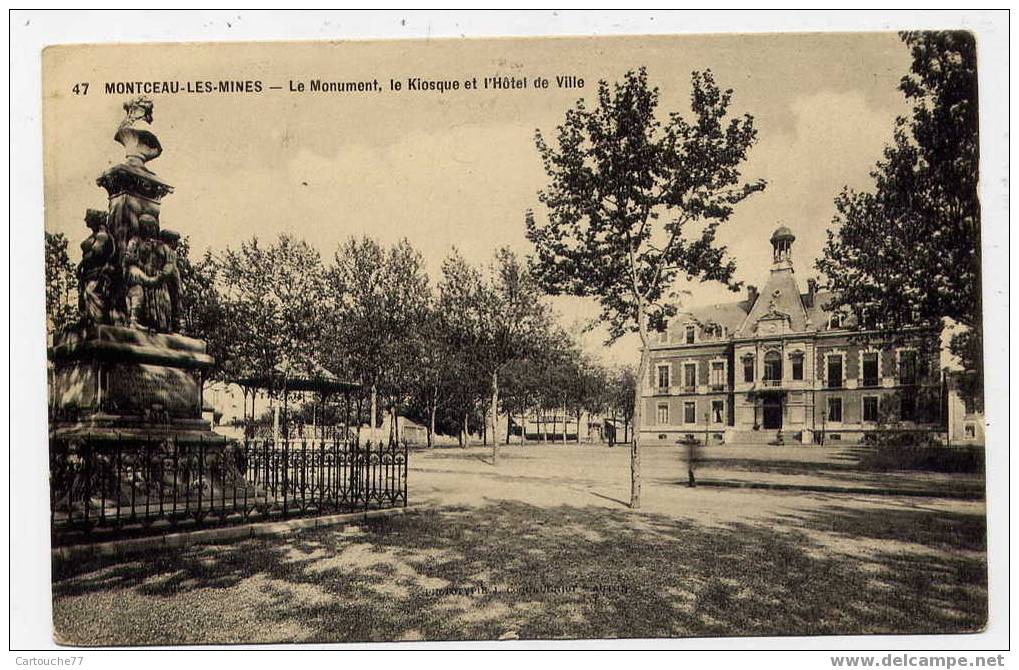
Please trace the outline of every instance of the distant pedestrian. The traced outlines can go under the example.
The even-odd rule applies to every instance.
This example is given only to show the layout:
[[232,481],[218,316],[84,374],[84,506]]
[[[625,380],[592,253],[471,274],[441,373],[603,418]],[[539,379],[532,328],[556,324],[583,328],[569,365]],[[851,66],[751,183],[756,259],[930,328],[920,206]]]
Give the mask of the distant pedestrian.
[[696,487],[696,483],[695,470],[701,458],[701,443],[692,435],[679,442],[685,447],[688,476],[688,487]]

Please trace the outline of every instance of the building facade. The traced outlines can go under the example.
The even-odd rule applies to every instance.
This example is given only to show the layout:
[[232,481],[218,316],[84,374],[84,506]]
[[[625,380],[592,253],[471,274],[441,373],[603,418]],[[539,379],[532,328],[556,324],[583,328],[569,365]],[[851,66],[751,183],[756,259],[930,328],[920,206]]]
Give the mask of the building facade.
[[648,377],[643,382],[644,419],[641,434],[645,443],[676,441],[690,434],[715,443],[834,443],[859,441],[868,433],[885,430],[943,431],[945,426],[939,333],[916,333],[908,337],[858,329],[853,315],[828,309],[832,294],[818,290],[816,281],[808,279],[805,292],[800,292],[792,262],[793,232],[782,226],[771,236],[773,262],[762,291],[751,285],[743,300],[681,311],[653,339]]

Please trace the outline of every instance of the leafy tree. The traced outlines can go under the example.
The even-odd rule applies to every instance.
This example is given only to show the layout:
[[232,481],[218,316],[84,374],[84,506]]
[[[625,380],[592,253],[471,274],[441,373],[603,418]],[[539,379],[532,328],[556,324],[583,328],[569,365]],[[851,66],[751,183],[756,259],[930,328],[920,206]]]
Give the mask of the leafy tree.
[[[584,356],[577,376],[577,394],[574,401],[579,427],[582,414],[585,413],[589,416],[603,416],[609,407],[611,402],[609,390],[612,386],[608,369],[598,361],[589,356]],[[581,440],[578,432],[578,442]]]
[[419,335],[426,322],[431,296],[422,256],[404,239],[386,251],[376,240],[366,237],[349,239],[337,250],[326,276],[330,304],[328,344],[330,362],[353,373],[370,394],[370,424],[373,434],[378,424],[379,394],[389,397],[390,411],[394,416],[399,405],[407,400],[411,385],[408,380],[416,366],[420,345]]
[[[320,341],[325,290],[324,271],[319,253],[306,242],[282,233],[273,245],[265,246],[256,238],[241,243],[239,249],[226,249],[216,263],[219,303],[222,307],[224,323],[230,324],[230,341],[223,346],[230,370],[237,374],[253,374],[274,380],[279,376],[310,374],[316,369],[316,353]],[[273,383],[269,390],[271,397],[283,390]]]
[[910,48],[913,60],[910,72],[902,78],[898,88],[913,105],[911,116],[896,119],[893,144],[885,148],[883,157],[871,173],[875,186],[865,193],[846,189],[835,199],[836,212],[822,258],[816,264],[836,296],[829,308],[847,307],[863,317],[857,322],[899,331],[913,327],[939,328],[946,317],[965,327],[962,333],[952,338],[951,348],[976,375],[973,391],[982,394],[982,318],[980,270],[980,209],[977,190],[979,153],[976,54],[975,40],[969,32],[902,32],[901,39]]
[[621,366],[610,372],[610,384],[607,403],[613,414],[613,418],[622,418],[627,430],[632,421],[634,414],[637,380],[636,370],[629,366]]
[[45,263],[47,330],[50,336],[76,322],[80,315],[77,297],[78,283],[75,265],[71,262],[68,252],[68,241],[64,234],[45,232]]
[[500,377],[510,362],[528,356],[548,327],[548,312],[542,302],[542,292],[531,276],[526,265],[508,248],[496,250],[495,259],[487,274],[469,264],[455,251],[443,264],[443,278],[439,291],[439,304],[453,347],[482,375],[488,385],[490,433],[492,437],[492,464],[498,463],[498,443],[496,427],[499,410]]
[[[663,122],[654,117],[659,99],[658,88],[649,88],[645,69],[627,72],[623,81],[611,86],[604,80],[599,83],[596,106],[589,110],[583,99],[568,111],[552,145],[538,130],[535,141],[550,183],[538,196],[547,211],[547,221],[541,223],[531,211],[526,215],[527,235],[535,248],[532,268],[549,292],[596,297],[602,309],[601,316],[613,339],[635,330],[643,343],[638,378],[648,375],[648,331],[659,327],[676,310],[662,296],[676,279],[718,281],[735,290],[734,263],[715,239],[718,226],[729,219],[736,205],[765,186],[763,181],[743,183],[740,168],[757,136],[751,116],[727,119],[732,90],[719,90],[710,71],[692,73],[691,120],[674,112]],[[635,398],[637,408],[631,454],[631,507],[640,506],[640,402]]]
[[189,239],[182,236],[177,245],[177,264],[181,280],[179,329],[182,334],[202,339],[206,342],[208,353],[214,357],[215,365],[211,372],[212,377],[227,380],[239,375],[241,371],[231,365],[236,362],[231,355],[231,347],[236,342],[235,322],[227,316],[217,283],[221,269],[214,254],[209,250],[196,261],[192,261]]
[[[456,398],[459,378],[462,373],[455,351],[450,347],[450,337],[445,328],[446,324],[433,295],[421,324],[412,334],[413,340],[410,347],[414,357],[414,365],[407,370],[407,380],[412,390],[410,399],[414,411],[427,428],[427,445],[430,449],[434,444],[440,411]],[[462,429],[462,423],[457,423],[458,429]]]

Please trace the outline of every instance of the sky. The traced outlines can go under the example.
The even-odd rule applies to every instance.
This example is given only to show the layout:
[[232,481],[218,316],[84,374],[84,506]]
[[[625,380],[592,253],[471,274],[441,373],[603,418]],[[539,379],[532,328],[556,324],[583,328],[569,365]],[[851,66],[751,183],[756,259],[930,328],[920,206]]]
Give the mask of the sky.
[[[488,263],[497,247],[506,245],[524,255],[532,250],[524,235],[524,211],[531,206],[542,216],[536,194],[546,181],[533,140],[536,128],[549,136],[578,97],[592,101],[598,79],[617,80],[629,69],[646,65],[650,81],[660,89],[659,118],[673,111],[689,115],[690,71],[711,69],[720,85],[734,90],[731,112],[752,114],[759,137],[743,169],[744,178],[767,180],[766,190],[747,199],[718,233],[738,264],[737,280],[762,285],[770,262],[769,234],[783,224],[797,235],[792,255],[803,287],[834,215],[833,199],[843,187],[868,188],[870,171],[891,139],[895,116],[909,112],[896,84],[909,68],[909,52],[894,33],[844,33],[656,37],[137,45],[52,47],[44,52],[43,115],[47,230],[67,234],[74,253],[87,232],[81,221],[86,208],[105,208],[105,193],[94,181],[104,169],[123,160],[123,149],[112,140],[128,95],[105,93],[105,82],[261,80],[264,91],[256,94],[154,94],[154,131],[165,152],[148,166],[176,190],[162,202],[161,224],[188,236],[196,253],[288,232],[309,240],[328,260],[347,237],[369,235],[388,245],[405,236],[423,255],[434,278],[453,245],[475,263]],[[458,80],[502,75],[551,79],[550,88],[501,91],[410,91],[407,78]],[[404,82],[404,90],[375,93],[308,93],[312,79]],[[632,336],[606,348],[602,329],[581,336],[586,348],[609,362],[633,361],[636,343]],[[598,313],[590,299],[556,298],[552,305],[572,331]],[[690,285],[689,306],[738,298],[718,285]],[[584,78],[585,88],[557,88],[557,74]],[[89,94],[74,95],[73,85],[87,80]],[[290,92],[291,82],[306,84],[306,92]]]

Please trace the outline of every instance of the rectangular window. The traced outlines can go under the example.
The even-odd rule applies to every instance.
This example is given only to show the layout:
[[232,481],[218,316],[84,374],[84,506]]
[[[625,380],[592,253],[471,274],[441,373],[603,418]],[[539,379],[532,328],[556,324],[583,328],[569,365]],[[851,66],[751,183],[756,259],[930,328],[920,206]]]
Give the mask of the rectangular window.
[[864,352],[862,355],[862,368],[863,386],[868,387],[875,387],[879,385],[879,356],[878,352]]
[[684,405],[684,422],[689,424],[696,423],[696,406],[695,402],[685,402]]
[[878,422],[878,397],[874,396],[868,396],[863,398],[863,422]]
[[968,415],[972,415],[976,413],[976,400],[973,396],[968,396],[963,398],[965,414]]
[[713,400],[711,404],[712,422],[720,424],[724,422],[724,401],[720,400]]
[[829,355],[827,358],[827,388],[841,388],[843,384],[843,364],[841,355]]
[[804,359],[803,355],[796,354],[791,357],[791,374],[793,380],[803,380],[803,365]]
[[901,385],[914,385],[917,381],[918,372],[917,353],[915,350],[901,350],[899,358],[899,380]]
[[827,420],[830,422],[842,422],[842,398],[828,398],[828,411]]
[[686,363],[684,366],[684,385],[687,390],[695,389],[697,385],[696,375],[697,371],[697,367],[696,363]]
[[670,385],[670,365],[659,365],[657,368],[657,374],[658,388],[661,390],[667,390]]
[[685,330],[685,336],[687,344],[691,344],[695,343],[696,330],[696,326],[687,326]]
[[751,355],[743,358],[743,374],[745,382],[753,382],[755,377],[754,368],[754,359]]
[[710,384],[714,387],[724,387],[726,383],[725,368],[725,363],[720,361],[714,361],[711,363],[710,378]]
[[659,404],[657,407],[657,423],[660,425],[667,425],[669,422],[669,408],[667,404]]
[[912,392],[907,390],[901,394],[900,401],[900,417],[902,421],[915,421],[917,413],[917,400],[916,395]]

